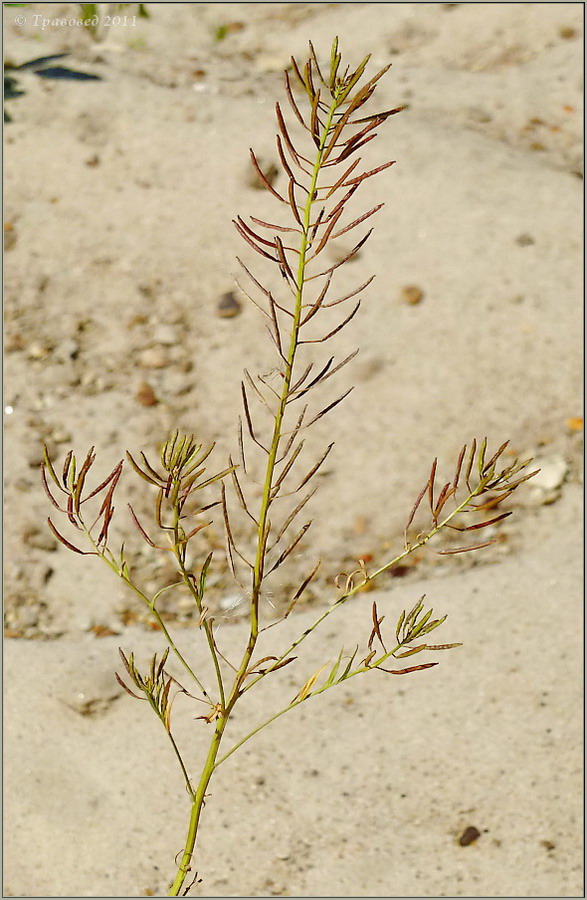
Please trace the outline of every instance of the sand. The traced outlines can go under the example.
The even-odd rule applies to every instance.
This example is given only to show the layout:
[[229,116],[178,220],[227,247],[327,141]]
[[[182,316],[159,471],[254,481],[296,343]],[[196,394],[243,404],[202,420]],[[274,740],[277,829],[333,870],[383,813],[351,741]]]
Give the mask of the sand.
[[[497,543],[483,552],[450,558],[427,549],[409,568],[381,578],[376,592],[360,593],[305,643],[299,660],[250,693],[234,723],[235,739],[290,701],[311,672],[369,635],[373,599],[388,627],[423,594],[438,613],[450,615],[437,640],[464,642],[435,668],[398,679],[374,672],[308,701],[257,736],[218,771],[205,812],[192,896],[580,896],[582,892],[581,563],[582,551],[582,5],[576,4],[149,4],[151,19],[103,30],[97,42],[79,26],[42,25],[42,17],[77,16],[75,3],[4,7],[4,53],[12,64],[67,51],[69,68],[102,76],[100,81],[55,81],[15,72],[23,95],[6,104],[12,120],[5,128],[5,896],[162,896],[174,872],[173,859],[184,843],[189,807],[162,725],[114,682],[119,645],[145,664],[164,645],[139,605],[97,561],[76,556],[54,541],[45,524],[50,508],[40,483],[40,443],[46,440],[56,461],[96,445],[98,470],[106,474],[127,451],[154,453],[175,425],[217,445],[211,465],[222,468],[235,448],[242,367],[267,374],[275,364],[257,312],[234,287],[235,254],[253,260],[229,222],[237,214],[276,215],[273,198],[252,186],[249,145],[269,163],[275,158],[273,104],[283,96],[281,71],[292,53],[304,59],[308,38],[326,56],[335,33],[352,63],[371,51],[373,70],[394,63],[380,87],[378,108],[408,107],[386,125],[366,160],[398,162],[365,186],[359,212],[385,200],[373,236],[345,276],[350,287],[377,276],[356,319],[335,340],[338,359],[360,346],[361,353],[323,394],[328,403],[354,383],[354,392],[308,435],[309,459],[336,440],[310,508],[314,525],[262,607],[267,622],[319,556],[323,566],[301,609],[267,634],[269,652],[288,646],[337,596],[333,578],[364,556],[379,565],[402,550],[404,524],[435,456],[448,479],[462,443],[487,435],[493,448],[510,438],[509,454],[536,457],[542,475],[518,491]],[[235,658],[249,633],[224,558],[221,519],[202,536],[201,555],[216,549],[209,596],[226,654]],[[117,512],[116,539],[128,533],[128,551],[146,589],[155,590],[170,579],[169,565],[129,527],[125,500],[146,516],[153,498],[129,471]],[[167,596],[163,613],[189,658],[205,667],[204,645],[186,598]],[[180,696],[173,710],[178,736],[196,772],[211,728],[195,718],[201,707]],[[237,316],[219,316],[220,297],[232,289],[243,304]],[[481,834],[466,847],[458,842],[468,826]],[[407,287],[418,288],[420,303],[407,303]]]

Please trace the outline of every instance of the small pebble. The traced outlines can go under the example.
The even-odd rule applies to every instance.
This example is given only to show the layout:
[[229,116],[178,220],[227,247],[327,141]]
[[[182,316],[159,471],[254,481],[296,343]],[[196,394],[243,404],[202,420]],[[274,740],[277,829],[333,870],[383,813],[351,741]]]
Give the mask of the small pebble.
[[28,351],[28,355],[30,359],[37,360],[42,360],[49,356],[51,352],[50,348],[37,342],[33,342],[33,343],[29,345]]
[[222,296],[218,303],[216,312],[219,317],[224,318],[231,318],[237,316],[241,311],[241,304],[233,292],[225,292]]
[[135,396],[138,403],[146,407],[151,407],[157,405],[159,401],[158,400],[152,387],[147,382],[143,382],[139,387]]
[[523,233],[516,237],[515,241],[518,245],[522,247],[529,246],[535,244],[535,239],[531,235],[527,233]]
[[158,369],[166,367],[169,363],[169,359],[167,353],[163,347],[159,346],[153,346],[142,351],[139,356],[139,365],[145,368]]
[[481,836],[481,832],[477,828],[473,826],[468,826],[464,831],[459,839],[459,844],[464,847],[469,845],[475,841]]
[[559,30],[559,34],[562,39],[567,40],[571,40],[577,37],[577,32],[575,28],[567,26],[562,26]]
[[83,612],[76,616],[72,620],[72,624],[73,628],[77,628],[81,631],[88,632],[92,627],[94,623],[93,619],[90,615],[85,612]]
[[87,630],[95,635],[96,638],[100,638],[112,636],[116,636],[121,633],[111,628],[108,625],[96,624],[90,626]]
[[177,328],[175,326],[168,324],[160,324],[154,328],[153,337],[156,343],[166,346],[173,346],[179,344],[179,336]]
[[575,432],[579,432],[583,431],[584,426],[584,422],[583,417],[572,417],[566,420],[567,428],[571,431]]
[[533,459],[532,469],[537,468],[541,470],[530,480],[530,485],[535,489],[539,489],[543,491],[550,491],[555,490],[561,487],[565,479],[568,472],[568,464],[564,457],[560,455]]
[[401,300],[409,305],[418,305],[424,299],[424,293],[421,288],[414,285],[407,285],[402,288],[400,294]]

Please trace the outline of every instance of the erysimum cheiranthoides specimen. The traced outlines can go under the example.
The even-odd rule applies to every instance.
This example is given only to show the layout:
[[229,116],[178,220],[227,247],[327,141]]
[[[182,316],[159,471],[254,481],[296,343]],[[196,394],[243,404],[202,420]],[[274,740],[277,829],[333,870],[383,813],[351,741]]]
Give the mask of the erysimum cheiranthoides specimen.
[[[49,519],[52,532],[73,552],[99,557],[140,598],[159,627],[166,646],[141,672],[133,654],[120,651],[123,669],[117,680],[131,696],[147,702],[165,729],[184,778],[190,804],[189,825],[169,895],[185,894],[195,879],[194,852],[205,798],[216,770],[266,725],[309,700],[359,675],[406,675],[434,667],[438,662],[410,659],[426,651],[436,654],[460,644],[427,642],[446,619],[425,608],[423,597],[400,613],[395,628],[386,629],[376,603],[371,604],[362,647],[340,652],[311,673],[300,671],[296,694],[241,739],[230,738],[229,723],[237,706],[261,680],[298,667],[297,649],[326,619],[382,574],[433,539],[441,530],[480,531],[480,538],[441,552],[462,554],[490,545],[482,530],[512,514],[499,508],[531,474],[525,471],[530,460],[502,463],[506,443],[490,454],[486,440],[461,448],[450,482],[436,485],[436,459],[407,519],[404,545],[395,557],[371,572],[361,560],[352,574],[341,579],[330,603],[292,643],[258,659],[255,653],[260,633],[270,628],[279,645],[279,617],[263,617],[259,599],[273,573],[285,565],[310,528],[301,515],[316,490],[316,477],[334,445],[328,445],[316,460],[304,456],[305,435],[319,419],[332,413],[350,390],[332,400],[322,399],[322,386],[351,362],[357,351],[340,360],[326,351],[356,314],[372,278],[359,285],[341,287],[341,272],[369,238],[369,229],[339,261],[328,265],[323,251],[342,234],[358,234],[383,203],[350,217],[346,206],[367,179],[380,175],[394,163],[388,160],[370,169],[361,164],[360,152],[401,108],[372,113],[364,110],[389,66],[369,77],[367,56],[354,71],[343,65],[336,38],[328,65],[320,65],[312,44],[305,66],[293,59],[284,79],[289,114],[277,103],[277,151],[287,187],[277,190],[251,150],[251,158],[262,184],[272,194],[280,213],[276,222],[238,216],[233,223],[247,245],[261,257],[261,264],[279,270],[281,290],[270,289],[239,259],[249,284],[247,295],[259,309],[273,345],[278,379],[246,372],[240,387],[242,402],[235,453],[221,470],[208,475],[204,464],[214,448],[204,448],[193,435],[176,432],[163,443],[158,462],[126,453],[130,467],[154,492],[154,522],[147,527],[130,507],[131,519],[148,545],[173,558],[178,578],[152,595],[146,592],[122,549],[109,545],[114,495],[123,473],[123,461],[95,488],[88,484],[95,453],[92,447],[80,466],[70,451],[59,475],[46,453],[42,477],[52,503],[67,518],[73,537],[67,536]],[[237,583],[244,588],[249,605],[249,630],[239,663],[227,664],[213,618],[206,604],[206,583],[214,555],[198,552],[198,537],[217,513],[224,528],[228,564]],[[198,627],[211,657],[210,683],[194,667],[172,637],[157,607],[163,592],[187,591],[197,611]],[[174,734],[171,714],[173,699],[180,693],[199,702],[198,726],[211,729],[209,749],[195,775]],[[281,621],[290,614],[318,572],[319,562],[309,562],[303,577],[285,600]],[[235,538],[235,509],[250,524],[250,539],[246,546]],[[260,496],[251,489],[253,467],[262,471]],[[182,671],[181,681],[167,670],[170,653]],[[414,534],[413,522],[425,510],[426,525]]]

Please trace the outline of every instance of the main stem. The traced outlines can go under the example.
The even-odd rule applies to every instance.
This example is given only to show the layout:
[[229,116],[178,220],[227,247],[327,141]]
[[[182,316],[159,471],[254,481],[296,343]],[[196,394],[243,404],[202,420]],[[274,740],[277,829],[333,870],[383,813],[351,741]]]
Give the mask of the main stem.
[[167,896],[178,896],[189,873],[202,809],[204,805],[206,791],[215,767],[215,763],[223,733],[228,719],[226,716],[219,719],[216,724],[216,728],[194,797],[185,847],[183,851],[182,858],[174,881]]
[[309,191],[304,210],[298,269],[296,281],[295,303],[290,342],[286,363],[282,391],[275,419],[264,484],[258,530],[257,550],[253,574],[252,606],[251,613],[251,637],[256,639],[259,630],[258,611],[260,589],[262,584],[267,538],[267,522],[277,456],[282,433],[282,425],[291,385],[296,354],[299,344],[299,335],[302,305],[312,208],[315,198],[318,178],[322,164],[324,149],[339,101],[335,98],[330,108],[319,144],[317,156],[314,165]]
[[268,516],[276,464],[282,433],[282,426],[292,381],[295,359],[298,347],[304,288],[312,209],[315,198],[318,179],[322,164],[323,155],[335,112],[340,102],[337,94],[329,110],[320,141],[313,169],[309,192],[304,209],[299,261],[296,281],[295,302],[289,350],[286,360],[282,391],[274,421],[273,433],[268,458],[262,497],[257,538],[257,548],[254,566],[251,596],[251,618],[249,640],[230,695],[216,723],[216,728],[194,797],[186,841],[178,871],[168,896],[178,896],[189,873],[206,790],[216,767],[216,761],[224,731],[233,708],[242,692],[242,685],[249,667],[259,633],[259,598],[264,575],[264,567],[268,535]]

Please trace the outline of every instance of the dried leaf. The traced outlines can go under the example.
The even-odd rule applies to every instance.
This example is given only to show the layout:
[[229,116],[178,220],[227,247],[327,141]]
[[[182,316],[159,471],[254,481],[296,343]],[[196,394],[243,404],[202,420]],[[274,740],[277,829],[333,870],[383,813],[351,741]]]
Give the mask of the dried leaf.
[[293,551],[313,523],[310,521],[303,526],[295,537],[288,546],[279,556],[268,571],[267,574],[271,573],[277,569]]
[[72,551],[81,555],[96,555],[94,551],[84,551],[80,549],[74,545],[63,536],[57,529],[49,517],[47,521],[50,528],[56,538],[65,546]]
[[451,643],[435,645],[427,645],[427,649],[431,651],[450,649],[464,645],[460,641],[455,643]]
[[399,670],[393,670],[385,669],[382,667],[377,667],[382,671],[395,675],[404,675],[412,672],[419,671],[433,667],[440,663],[434,662],[424,664],[410,667]]
[[424,650],[428,649],[427,644],[423,644],[416,647],[412,648],[400,653],[396,653],[395,656],[398,659],[410,656],[420,652]]
[[329,663],[325,663],[306,681],[298,693],[296,694],[291,703],[301,702],[308,697],[313,687],[321,674],[327,667]]
[[320,559],[315,565],[308,576],[306,577],[297,590],[285,613],[284,618],[288,616],[296,602],[301,596],[310,582],[315,576],[321,563]]
[[497,539],[494,539],[489,541],[465,547],[460,548],[437,551],[438,555],[452,555],[467,552],[484,548],[496,543]]
[[114,673],[115,679],[124,690],[134,698],[140,700],[146,700],[146,697],[142,697],[136,694],[129,688],[127,686],[122,680],[117,673]]

